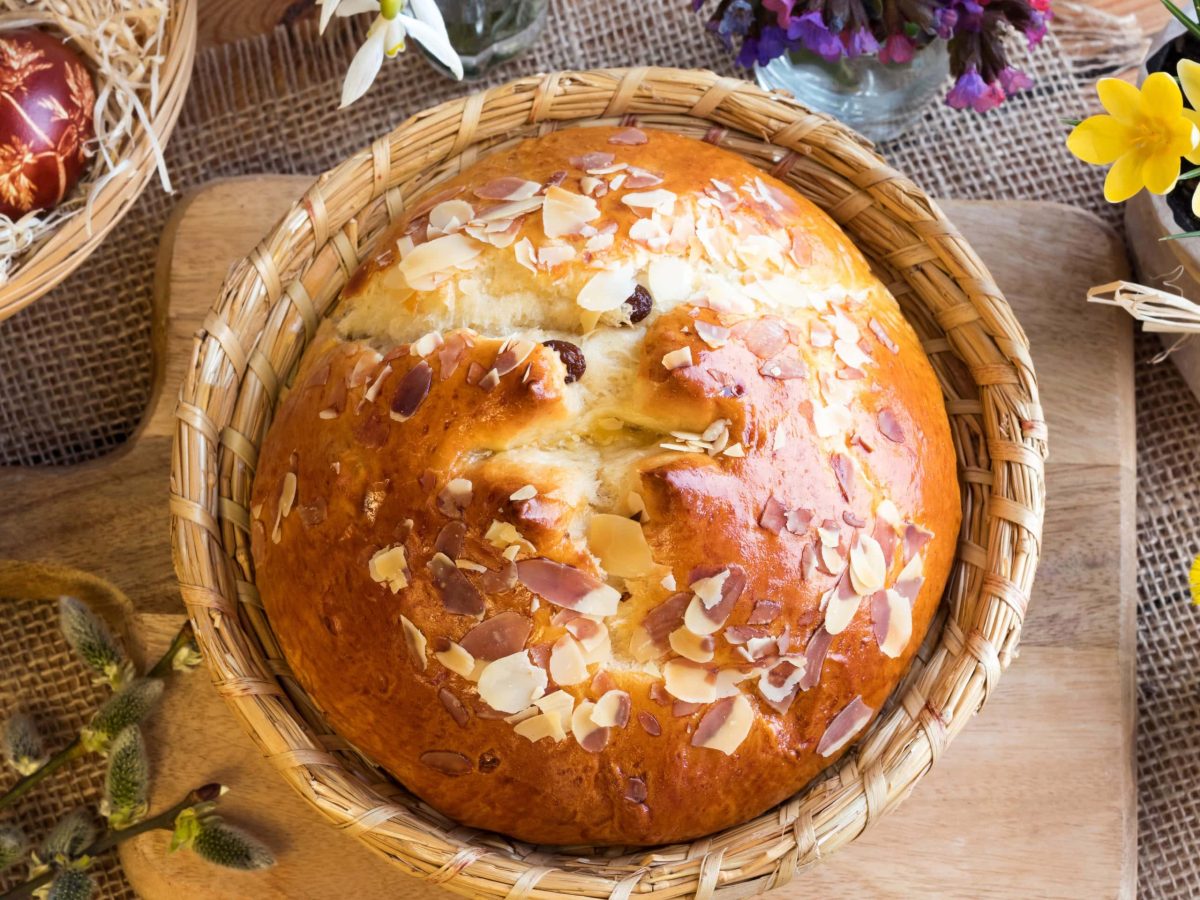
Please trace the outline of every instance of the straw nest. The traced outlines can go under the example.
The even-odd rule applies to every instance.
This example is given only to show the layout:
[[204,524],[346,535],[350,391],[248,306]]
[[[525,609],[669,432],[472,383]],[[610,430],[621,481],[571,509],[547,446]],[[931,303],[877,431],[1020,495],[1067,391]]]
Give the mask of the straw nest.
[[[1046,431],[1026,337],[982,262],[931,200],[846,128],[778,94],[704,71],[640,68],[554,74],[527,78],[424,111],[319,179],[251,254],[233,269],[197,340],[178,404],[171,504],[175,562],[183,594],[219,690],[287,781],[337,825],[388,856],[405,871],[474,897],[708,897],[721,887],[740,897],[771,889],[853,839],[907,795],[995,688],[1018,643],[1041,543]],[[667,130],[720,144],[786,181],[829,213],[865,252],[918,331],[942,385],[958,454],[964,515],[957,560],[937,619],[908,677],[858,748],[794,798],[749,823],[686,845],[646,849],[540,848],[460,827],[408,794],[330,730],[290,673],[259,603],[251,560],[248,505],[257,452],[277,399],[320,319],[381,230],[414,194],[526,136],[569,125],[620,123]]]
[[0,0],[0,31],[38,25],[66,36],[68,43],[87,61],[95,82],[97,100],[94,112],[96,135],[85,174],[64,203],[49,212],[31,213],[15,222],[0,214],[0,321],[8,317],[43,295],[78,267],[128,211],[156,171],[166,192],[171,189],[163,157],[166,144],[183,104],[195,54],[197,0]]

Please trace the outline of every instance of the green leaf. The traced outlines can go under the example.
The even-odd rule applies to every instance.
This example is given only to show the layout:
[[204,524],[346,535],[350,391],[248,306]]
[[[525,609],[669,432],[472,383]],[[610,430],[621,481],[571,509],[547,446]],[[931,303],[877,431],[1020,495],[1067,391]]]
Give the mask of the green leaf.
[[1187,238],[1200,237],[1200,231],[1192,231],[1190,232],[1186,232],[1165,236],[1158,239],[1161,241],[1167,241]]
[[106,753],[113,739],[128,727],[140,723],[156,704],[163,691],[163,682],[157,679],[143,679],[135,681],[110,698],[94,716],[90,723],[81,731],[80,738],[83,745],[88,751]]
[[200,820],[200,828],[190,848],[200,857],[212,863],[223,867],[246,871],[260,870],[275,865],[274,855],[257,839],[239,828],[226,824],[218,816],[210,816]]
[[7,823],[0,823],[0,873],[24,857],[29,845],[28,839],[24,831],[17,824]]
[[1193,36],[1200,38],[1200,26],[1189,17],[1170,0],[1160,0],[1168,10]]
[[[1200,167],[1198,167],[1181,174],[1177,179],[1181,181],[1195,179],[1200,177]],[[1200,0],[1196,1],[1200,3]]]
[[65,868],[56,875],[47,894],[47,900],[90,900],[93,894],[95,886],[93,879],[85,870],[74,868]]
[[46,837],[37,853],[40,862],[62,864],[78,859],[95,840],[96,834],[93,816],[87,810],[79,808],[64,816]]
[[114,637],[107,626],[86,604],[74,597],[64,596],[59,599],[60,627],[65,638],[83,662],[97,673],[99,681],[108,682],[116,691],[126,685],[134,675],[134,668],[123,648]]
[[21,775],[27,776],[41,768],[46,762],[48,758],[41,735],[34,720],[27,713],[15,713],[5,722],[0,732],[0,743],[5,761]]
[[149,765],[141,730],[135,725],[123,730],[113,741],[109,750],[108,764],[105,781],[105,793],[100,805],[100,811],[108,820],[111,828],[121,830],[143,819],[148,811],[148,797],[150,777]]

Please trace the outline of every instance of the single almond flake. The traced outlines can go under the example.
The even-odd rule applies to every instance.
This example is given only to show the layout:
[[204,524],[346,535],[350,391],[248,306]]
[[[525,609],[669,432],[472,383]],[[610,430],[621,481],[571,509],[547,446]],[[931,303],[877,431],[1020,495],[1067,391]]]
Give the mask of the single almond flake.
[[472,655],[475,659],[489,662],[518,653],[524,648],[532,629],[532,621],[526,616],[512,610],[507,610],[484,620],[470,629],[460,641],[462,648]]
[[634,291],[637,286],[633,266],[624,266],[618,269],[601,271],[592,276],[580,291],[576,299],[577,305],[585,310],[600,313],[618,309]]
[[368,568],[369,574],[373,581],[387,585],[393,594],[397,593],[409,584],[406,553],[404,546],[396,544],[386,547],[376,552],[369,561]]
[[459,519],[448,523],[441,529],[435,541],[434,550],[443,554],[457,561],[463,550],[467,529],[466,524]]
[[814,406],[813,416],[815,429],[819,438],[827,438],[845,434],[854,426],[854,419],[849,409],[840,403],[826,406]]
[[812,635],[805,649],[805,669],[804,674],[799,683],[800,690],[807,691],[818,684],[829,648],[832,642],[833,637],[822,625]]
[[693,746],[717,750],[730,756],[741,745],[748,735],[755,718],[753,708],[743,694],[739,694],[717,701],[701,719],[692,740]]
[[716,674],[703,666],[688,660],[678,659],[671,659],[663,666],[665,690],[673,697],[685,703],[712,703],[716,698]]
[[643,131],[635,127],[625,127],[609,137],[608,143],[618,145],[639,145],[648,143],[649,139],[647,134]]
[[640,168],[631,166],[625,184],[628,189],[640,189],[654,187],[659,185],[663,182],[663,178],[660,174],[651,172]]
[[568,686],[581,683],[589,678],[586,660],[579,642],[569,635],[563,635],[554,644],[551,651],[549,666],[550,675],[556,683],[562,686]]
[[429,393],[432,383],[432,369],[427,361],[421,360],[418,364],[408,371],[399,383],[391,401],[390,414],[393,419],[403,422],[411,418]]
[[735,443],[725,448],[721,453],[721,455],[737,458],[743,458],[746,456],[744,446],[740,443]]
[[905,529],[904,538],[904,559],[906,564],[913,559],[932,538],[934,534],[912,524],[908,524]]
[[437,507],[441,513],[452,518],[459,518],[470,504],[473,497],[473,486],[470,480],[463,478],[454,478],[449,481],[439,493],[437,499]]
[[451,641],[447,649],[433,652],[434,658],[446,668],[465,679],[471,680],[477,668],[475,659],[459,644]]
[[862,598],[853,590],[848,568],[843,571],[834,587],[825,596],[825,611],[824,628],[832,635],[838,635],[848,627],[858,609]]
[[536,342],[520,338],[511,338],[503,343],[498,351],[491,370],[495,372],[497,376],[502,377],[517,369],[532,353],[538,345]]
[[707,663],[712,661],[714,653],[715,642],[711,634],[696,634],[688,626],[674,630],[669,636],[669,643],[672,650],[684,658],[699,663]]
[[815,515],[813,511],[802,507],[789,510],[785,513],[785,526],[786,530],[793,534],[803,534],[807,532]]
[[517,563],[518,580],[527,588],[555,605],[589,615],[608,616],[616,613],[620,597],[619,592],[588,574],[576,568],[545,558],[525,559]]
[[502,176],[473,189],[473,193],[480,199],[513,201],[526,200],[537,194],[541,189],[540,183],[523,179],[515,176]]
[[461,199],[454,199],[441,202],[429,211],[429,225],[434,228],[444,233],[449,233],[459,229],[474,218],[475,211],[469,203]]
[[527,484],[512,493],[508,498],[512,501],[517,502],[531,499],[538,495],[537,489],[531,484]]
[[575,698],[568,692],[561,690],[558,690],[539,698],[534,701],[535,706],[544,713],[558,718],[564,728],[568,727],[575,702]]
[[666,369],[671,370],[687,367],[694,365],[690,346],[685,346],[667,353],[662,358],[662,364]]
[[724,587],[733,574],[733,569],[725,567],[713,574],[699,578],[690,583],[689,587],[703,603],[706,609],[714,607],[723,600]]
[[428,767],[444,775],[455,777],[463,775],[471,771],[473,767],[470,759],[458,752],[445,750],[431,750],[421,754],[420,761]]
[[557,266],[573,260],[577,256],[575,248],[567,244],[549,244],[542,247],[538,252],[538,263],[541,268],[552,269]]
[[761,599],[756,602],[752,611],[747,620],[747,625],[771,624],[782,613],[782,604],[776,601],[765,599]]
[[547,238],[559,238],[580,233],[585,224],[599,218],[600,214],[598,206],[593,198],[554,186],[547,190],[542,210],[543,228]]
[[494,222],[506,221],[511,225],[519,217],[533,212],[541,208],[544,202],[544,197],[540,194],[526,199],[503,202],[478,214],[471,224],[484,225]]
[[534,715],[517,723],[514,728],[516,734],[535,743],[545,738],[549,738],[556,742],[562,741],[567,735],[560,718],[543,713]]
[[449,688],[443,687],[438,690],[438,696],[443,706],[459,727],[466,727],[470,717],[469,711],[459,698]]
[[863,702],[860,696],[856,696],[850,702],[828,725],[817,747],[818,756],[829,757],[839,751],[858,735],[870,720],[875,712]]
[[615,160],[615,154],[605,151],[590,151],[579,156],[571,157],[568,161],[572,167],[588,172],[592,170],[602,169],[612,165]]
[[625,578],[643,577],[659,570],[654,561],[640,522],[618,515],[595,513],[588,523],[588,549],[596,555],[607,574]]
[[423,633],[406,617],[402,615],[400,617],[405,640],[411,658],[418,669],[423,672],[427,667],[427,641]]
[[772,495],[768,498],[758,521],[759,526],[772,533],[778,535],[784,527],[785,519],[785,506]]
[[639,804],[644,803],[648,795],[648,788],[643,778],[632,776],[626,780],[626,787],[624,798],[630,802]]
[[673,215],[677,197],[676,193],[660,188],[655,190],[645,191],[629,191],[621,196],[621,202],[636,210],[650,210],[668,216]]
[[645,616],[642,625],[651,641],[659,647],[665,649],[668,645],[668,635],[682,624],[686,610],[691,599],[691,595],[685,592],[675,594],[653,608]]
[[624,728],[628,723],[631,711],[631,699],[629,694],[623,690],[615,689],[606,692],[597,700],[591,714],[592,722],[601,727],[613,727]]
[[894,354],[899,354],[899,347],[890,337],[882,325],[876,319],[872,318],[868,323],[868,327],[879,342],[890,351]]
[[492,708],[502,713],[513,714],[522,711],[543,695],[548,682],[545,670],[532,664],[526,651],[522,651],[489,663],[480,677],[477,685],[480,697]]
[[486,604],[482,595],[451,558],[439,552],[430,559],[428,566],[431,572],[433,583],[439,594],[444,609],[451,614],[476,617],[484,615]]
[[882,589],[887,575],[887,569],[881,545],[871,537],[865,534],[860,534],[850,550],[849,556],[851,583],[856,593],[862,596],[869,596]]
[[685,299],[692,293],[696,278],[696,271],[687,259],[669,255],[655,256],[650,262],[647,272],[648,289],[656,302],[666,305],[674,304]]
[[408,285],[415,290],[431,290],[435,285],[434,276],[459,268],[473,261],[483,249],[483,244],[464,234],[457,233],[443,236],[417,246],[396,265]]
[[594,704],[590,701],[584,701],[574,708],[571,720],[571,727],[572,733],[581,748],[588,752],[599,753],[607,744],[609,736],[609,729],[595,725],[592,719]]
[[830,463],[842,495],[845,500],[849,501],[853,485],[853,464],[847,456],[841,453],[836,452],[830,455]]
[[876,639],[882,653],[891,658],[898,658],[908,645],[912,635],[912,607],[909,599],[896,590],[878,591],[872,598],[872,616]]
[[538,264],[537,252],[530,240],[528,238],[524,238],[515,244],[513,250],[516,261],[531,272],[536,272]]
[[652,737],[656,737],[662,735],[662,729],[659,720],[651,713],[647,711],[640,711],[637,716],[639,724],[646,733]]

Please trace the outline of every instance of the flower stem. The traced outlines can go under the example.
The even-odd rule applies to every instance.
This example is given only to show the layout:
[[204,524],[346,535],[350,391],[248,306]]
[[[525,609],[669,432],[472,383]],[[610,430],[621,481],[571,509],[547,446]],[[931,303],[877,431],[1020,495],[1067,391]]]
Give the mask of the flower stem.
[[[110,850],[128,839],[153,830],[173,830],[176,817],[184,810],[203,802],[209,802],[220,792],[217,785],[207,785],[191,792],[181,801],[169,809],[122,830],[109,830],[84,850],[81,856],[93,858]],[[53,880],[56,873],[53,869],[17,886],[8,892],[0,896],[0,900],[26,900],[39,888]]]
[[[69,744],[53,756],[38,770],[20,779],[7,791],[0,795],[0,811],[10,807],[45,778],[64,765],[86,754],[87,750],[83,746],[78,735]],[[148,674],[153,678],[161,678],[170,673],[175,655],[193,636],[190,620],[184,623],[176,634],[169,647]]]
[[21,778],[6,792],[0,796],[0,810],[10,807],[46,777],[69,762],[82,756],[87,752],[77,735],[73,741],[49,759],[42,767],[30,774]]
[[162,678],[171,673],[175,656],[182,647],[193,638],[194,633],[190,619],[185,621],[176,634],[168,648],[151,670],[146,675],[150,678]]

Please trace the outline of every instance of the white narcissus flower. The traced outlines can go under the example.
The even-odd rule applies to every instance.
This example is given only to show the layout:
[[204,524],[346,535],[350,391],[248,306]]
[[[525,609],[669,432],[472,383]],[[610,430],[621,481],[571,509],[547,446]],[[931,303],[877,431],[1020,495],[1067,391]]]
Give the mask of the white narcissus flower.
[[461,60],[451,45],[443,18],[434,0],[388,0],[383,5],[377,0],[319,0],[321,7],[320,30],[324,31],[334,14],[346,16],[372,12],[379,13],[368,31],[366,39],[349,66],[342,90],[341,107],[346,107],[364,95],[376,78],[385,58],[393,57],[404,50],[406,38],[410,36],[424,47],[459,79],[464,76]]

